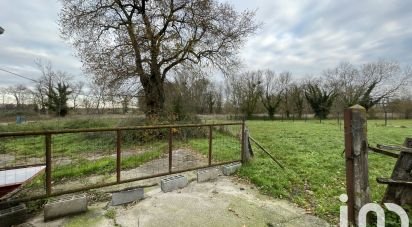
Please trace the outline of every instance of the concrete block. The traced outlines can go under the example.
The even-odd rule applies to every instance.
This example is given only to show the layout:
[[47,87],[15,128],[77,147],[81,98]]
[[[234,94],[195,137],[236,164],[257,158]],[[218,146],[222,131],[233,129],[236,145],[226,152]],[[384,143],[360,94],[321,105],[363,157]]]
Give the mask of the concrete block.
[[54,199],[50,201],[46,204],[44,206],[44,219],[45,221],[69,215],[81,213],[87,211],[87,197],[84,193],[80,195],[71,195],[58,198]]
[[219,170],[215,168],[209,168],[207,169],[198,170],[197,173],[197,182],[204,182],[212,180],[217,179],[217,178],[219,174]]
[[161,190],[164,192],[169,192],[180,188],[184,188],[188,183],[188,178],[182,175],[175,175],[161,180]]
[[8,227],[13,225],[17,225],[22,223],[25,221],[27,213],[27,209],[25,205],[26,204],[20,204],[16,206],[15,206],[5,209],[0,210],[0,227]]
[[233,174],[241,167],[241,163],[229,163],[231,164],[224,165],[222,171],[225,176],[228,176]]
[[112,200],[111,205],[115,206],[118,205],[129,203],[135,201],[140,200],[144,198],[144,188],[136,188],[132,189],[126,190],[112,193]]

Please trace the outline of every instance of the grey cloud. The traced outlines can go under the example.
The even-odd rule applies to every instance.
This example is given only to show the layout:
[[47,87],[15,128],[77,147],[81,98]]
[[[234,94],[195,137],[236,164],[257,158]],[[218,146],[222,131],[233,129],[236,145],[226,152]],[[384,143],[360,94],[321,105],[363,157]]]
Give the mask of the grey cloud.
[[[0,1],[0,24],[6,31],[0,37],[0,67],[7,70],[35,79],[41,75],[34,62],[37,58],[46,61],[51,61],[56,70],[62,70],[74,75],[81,75],[81,63],[73,55],[74,51],[72,47],[60,38],[59,28],[57,22],[60,5],[56,0],[38,0],[28,1],[18,0],[13,2],[7,1]],[[4,72],[0,72],[0,86],[8,86],[14,84],[25,84],[30,83],[30,81],[19,78]]]
[[[257,20],[264,23],[262,29],[247,42],[240,52],[240,56],[249,69],[264,69],[268,68],[278,71],[288,70],[297,75],[318,74],[327,68],[336,66],[340,61],[349,61],[355,64],[360,64],[382,58],[386,58],[399,61],[403,64],[410,64],[412,59],[412,29],[409,24],[412,19],[410,12],[412,5],[412,1],[396,0],[389,1],[385,0],[346,1],[324,0],[258,0],[254,1],[246,0],[229,0],[238,10],[257,9]],[[73,75],[80,75],[81,64],[73,55],[74,49],[61,38],[57,22],[60,5],[56,0],[34,0],[30,1],[16,0],[14,1],[0,1],[0,25],[7,31],[0,36],[0,67],[12,70],[18,73],[35,78],[40,75],[34,64],[34,60],[39,57],[51,61],[56,69],[67,71]],[[0,72],[0,85],[25,82],[23,80]]]
[[[248,42],[242,57],[250,67],[259,68],[271,68],[277,71],[289,70],[301,75],[320,73],[324,68],[333,67],[341,61],[349,61],[356,64],[360,64],[382,58],[397,60],[404,64],[410,64],[412,47],[412,31],[408,23],[412,20],[412,15],[408,12],[412,7],[412,2],[406,1],[307,1],[285,1],[258,1],[256,7],[260,9],[257,18],[265,22],[262,30]],[[237,1],[232,1],[235,5]]]

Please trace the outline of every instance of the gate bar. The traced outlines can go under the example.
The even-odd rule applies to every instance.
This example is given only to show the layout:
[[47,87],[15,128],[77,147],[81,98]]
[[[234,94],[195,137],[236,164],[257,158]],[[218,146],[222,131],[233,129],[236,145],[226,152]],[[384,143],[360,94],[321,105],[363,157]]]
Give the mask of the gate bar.
[[213,130],[213,126],[209,126],[209,144],[208,159],[208,165],[211,166],[212,154],[212,140],[213,134],[212,136]]
[[169,145],[168,143],[169,151],[169,164],[168,169],[169,167],[169,173],[173,172],[172,171],[172,154],[173,132],[173,128],[169,128]]
[[204,166],[191,168],[183,170],[172,171],[171,173],[167,172],[162,173],[153,175],[135,178],[123,180],[119,182],[113,182],[95,185],[88,186],[83,188],[75,189],[64,191],[53,193],[49,195],[42,195],[25,198],[18,199],[10,201],[8,200],[0,200],[0,205],[7,204],[11,204],[24,202],[52,197],[68,194],[80,192],[98,188],[106,187],[121,184],[148,179],[158,177],[165,176],[170,174],[174,174],[192,171],[195,170],[200,169],[217,166],[226,164],[239,162],[242,160],[231,160],[233,161],[222,162],[213,164],[210,166],[206,165]]
[[117,182],[120,182],[121,180],[121,130],[117,130],[116,132],[117,136],[116,149],[116,178]]
[[51,153],[51,134],[46,134],[45,137],[45,143],[46,149],[45,153],[46,157],[46,172],[45,170],[46,178],[46,193],[49,197],[52,193],[52,188],[51,184],[52,178]]

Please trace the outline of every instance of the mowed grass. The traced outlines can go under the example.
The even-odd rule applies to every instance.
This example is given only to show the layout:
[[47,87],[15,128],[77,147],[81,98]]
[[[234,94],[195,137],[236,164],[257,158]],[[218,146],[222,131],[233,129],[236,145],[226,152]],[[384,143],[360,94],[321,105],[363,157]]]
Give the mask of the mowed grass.
[[[239,138],[216,131],[213,132],[212,149],[212,156],[213,162],[222,162],[227,161],[240,160],[240,152],[241,148]],[[192,149],[206,156],[207,156],[209,151],[209,147],[208,138],[195,138],[197,139],[192,139],[188,141],[189,144]]]
[[[282,121],[247,121],[251,136],[258,141],[278,159],[287,169],[283,170],[279,167],[268,157],[261,152],[257,147],[253,146],[256,157],[250,164],[244,166],[239,174],[254,183],[264,192],[277,198],[285,198],[294,202],[312,213],[334,223],[338,223],[339,215],[339,206],[343,205],[339,200],[339,195],[346,193],[345,182],[344,138],[343,127],[339,127],[336,121],[329,120],[321,123],[317,121]],[[377,143],[399,145],[403,143],[405,137],[412,137],[412,120],[396,120],[390,121],[387,127],[383,126],[383,121],[368,120],[368,143],[375,146]],[[396,159],[373,153],[369,153],[369,172],[370,186],[373,202],[381,202],[386,186],[377,184],[376,177],[390,177]]]

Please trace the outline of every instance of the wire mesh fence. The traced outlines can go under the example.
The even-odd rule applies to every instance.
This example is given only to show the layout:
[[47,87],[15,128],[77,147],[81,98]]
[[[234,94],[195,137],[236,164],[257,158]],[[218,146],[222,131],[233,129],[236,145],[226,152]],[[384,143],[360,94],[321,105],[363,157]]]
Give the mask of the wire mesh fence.
[[[45,148],[44,137],[39,135],[34,136],[16,136],[0,138],[0,198],[7,198],[19,191],[19,194],[23,196],[29,194],[34,195],[45,194],[44,187],[45,179],[43,174],[45,166],[45,159],[44,152]],[[30,186],[31,190],[30,194],[24,190],[20,191],[22,185]],[[30,184],[26,185],[26,181],[30,179]]]
[[167,153],[168,145],[168,129],[138,129],[136,130],[128,130],[122,131],[121,140],[121,180],[127,180],[155,175],[168,172],[168,151]]
[[53,135],[51,144],[52,148],[51,157],[52,189],[55,193],[69,189],[72,190],[78,189],[96,184],[106,183],[115,180],[116,166],[116,134],[111,131],[105,131],[103,132],[88,132],[61,134]]
[[[183,125],[149,126],[120,128],[84,129],[74,129],[55,131],[0,133],[0,170],[34,167],[43,167],[40,171],[31,177],[21,189],[18,198],[46,197],[117,184],[163,175],[206,167],[229,161],[239,161],[241,157],[243,123],[223,123],[221,124]],[[0,172],[0,187],[2,176],[6,179],[5,173]]]

